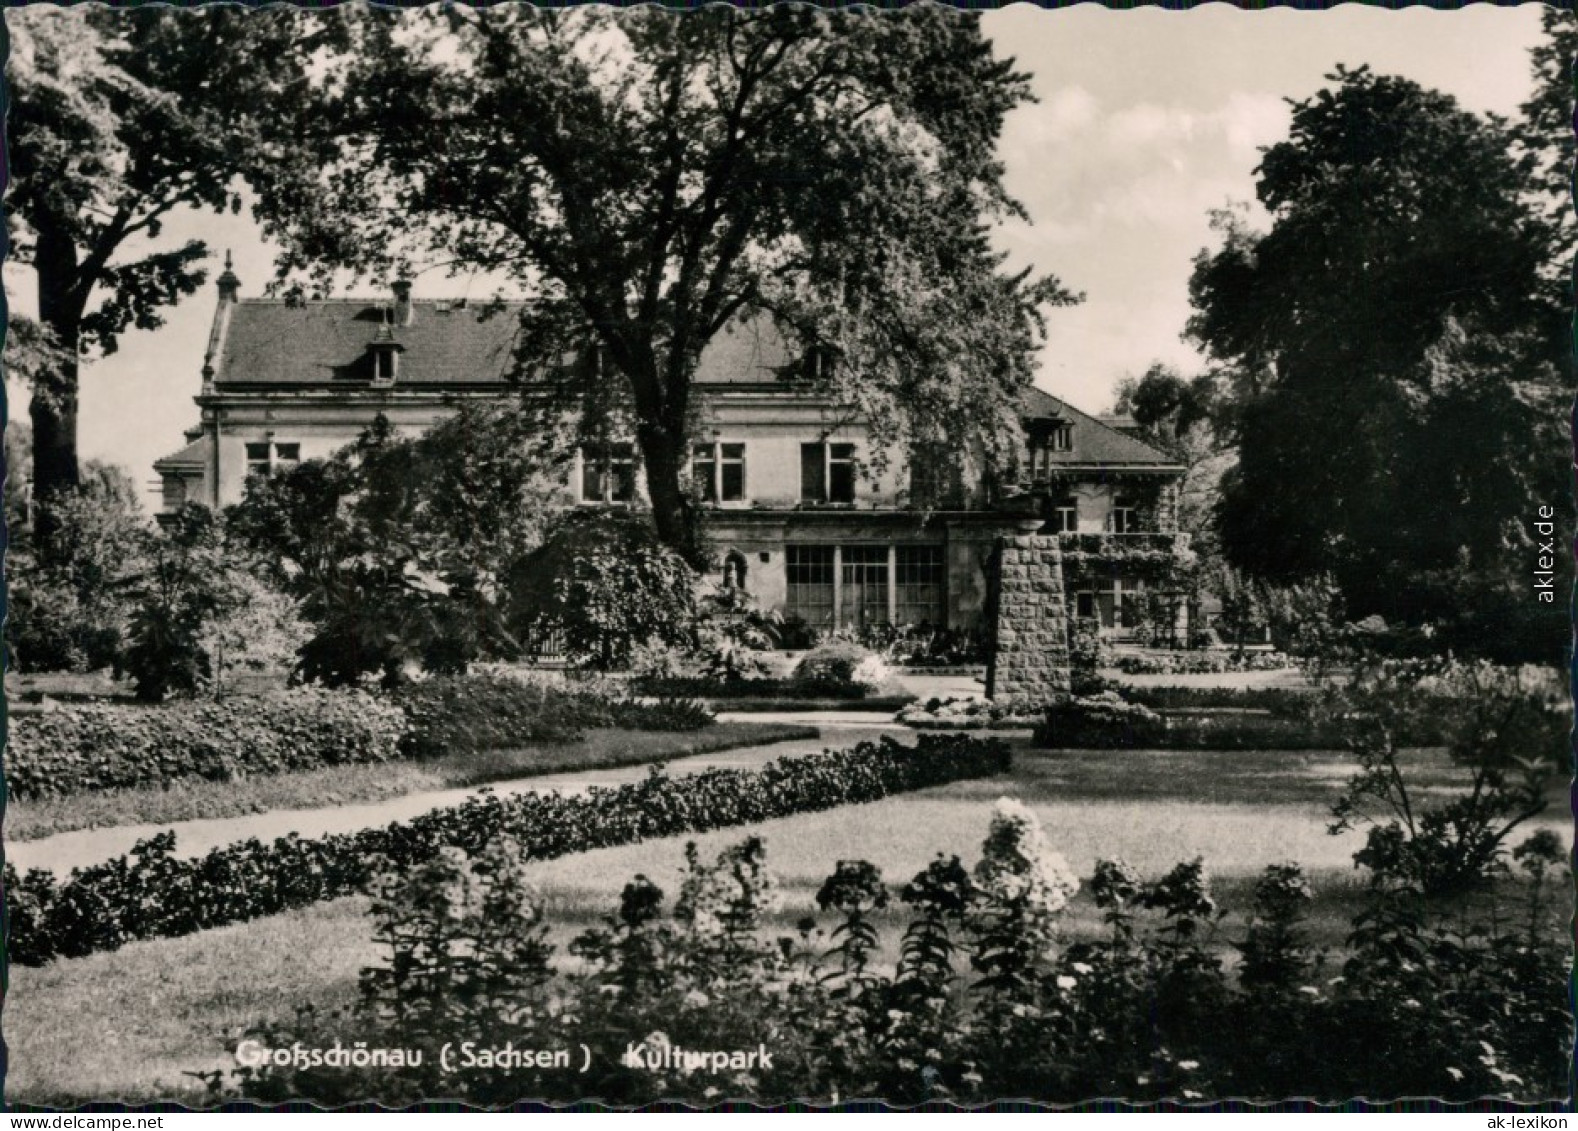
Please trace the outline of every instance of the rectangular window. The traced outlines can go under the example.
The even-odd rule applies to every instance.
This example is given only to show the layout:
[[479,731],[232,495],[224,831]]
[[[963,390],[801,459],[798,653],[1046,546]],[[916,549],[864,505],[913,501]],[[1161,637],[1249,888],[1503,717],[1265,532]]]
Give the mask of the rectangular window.
[[802,444],[801,469],[801,500],[807,502],[853,503],[855,499],[855,481],[856,471],[855,444]]
[[692,480],[702,501],[707,502],[716,502],[718,498],[716,476],[716,446],[711,444],[693,445],[691,470]]
[[834,625],[834,580],[835,558],[834,547],[827,545],[788,545],[786,549],[786,613],[817,629],[831,629]]
[[249,442],[245,444],[247,475],[266,477],[277,471],[293,467],[300,462],[300,444],[295,442],[287,443]]
[[826,500],[826,479],[825,444],[802,444],[801,467],[801,500],[808,502],[820,502]]
[[1094,618],[1096,614],[1095,593],[1088,591],[1081,591],[1076,596],[1076,615],[1079,619],[1086,620]]
[[746,496],[745,461],[745,445],[741,443],[726,444],[719,445],[718,493],[720,500],[726,502],[743,501]]
[[1050,450],[1054,452],[1068,452],[1072,450],[1072,426],[1068,424],[1060,424],[1051,431],[1049,439]]
[[1062,500],[1054,509],[1054,524],[1056,532],[1075,532],[1078,528],[1078,506],[1077,499],[1070,497]]
[[247,469],[247,475],[251,477],[256,476],[267,477],[271,471],[271,445],[266,442],[248,442],[245,446]]
[[1122,498],[1114,499],[1111,517],[1111,530],[1115,533],[1132,533],[1137,531],[1137,517],[1136,510],[1129,500]]
[[829,457],[828,488],[827,501],[837,503],[853,503],[855,496],[855,449],[853,444],[833,444],[828,446]]
[[926,624],[939,626],[945,623],[944,596],[944,565],[943,548],[939,546],[901,546],[896,547],[894,564],[895,604],[895,623],[902,625]]
[[703,502],[735,502],[745,500],[745,446],[742,442],[741,443],[699,444],[693,446],[691,474]]
[[635,459],[634,446],[629,443],[612,443],[599,445],[587,445],[582,447],[581,502],[628,503],[635,501]]

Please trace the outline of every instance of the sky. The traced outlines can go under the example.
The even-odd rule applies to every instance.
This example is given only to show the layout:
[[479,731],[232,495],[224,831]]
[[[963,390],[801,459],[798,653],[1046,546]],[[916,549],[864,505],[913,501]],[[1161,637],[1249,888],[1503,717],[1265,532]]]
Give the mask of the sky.
[[[1191,372],[1201,359],[1181,338],[1189,311],[1187,285],[1193,258],[1213,242],[1209,213],[1235,202],[1252,203],[1260,148],[1285,138],[1292,113],[1287,101],[1311,97],[1338,63],[1401,75],[1456,96],[1467,109],[1511,115],[1530,92],[1529,48],[1539,39],[1539,7],[1473,5],[1453,12],[1417,7],[1395,10],[1348,4],[1326,11],[1243,11],[1219,3],[1184,11],[1153,9],[1113,11],[1087,3],[1051,12],[1022,4],[982,16],[995,48],[1030,76],[1038,101],[1011,113],[1000,146],[1009,189],[1027,208],[1031,223],[1010,222],[997,235],[1012,265],[1055,275],[1086,298],[1080,306],[1053,310],[1036,383],[1086,411],[1107,411],[1119,381],[1159,360]],[[201,363],[217,296],[211,284],[167,313],[163,329],[126,334],[118,353],[90,364],[82,379],[80,445],[82,455],[122,465],[153,492],[152,461],[183,446],[182,431],[196,422]],[[261,294],[274,256],[246,217],[177,217],[160,243],[202,238],[216,253],[211,280],[226,249],[232,250],[244,296]],[[418,298],[466,294],[468,282],[434,275],[416,280]],[[7,288],[22,313],[34,307],[29,278],[15,268],[6,270]],[[12,388],[11,413],[25,415],[25,391]],[[470,296],[486,297],[492,285],[474,279]]]

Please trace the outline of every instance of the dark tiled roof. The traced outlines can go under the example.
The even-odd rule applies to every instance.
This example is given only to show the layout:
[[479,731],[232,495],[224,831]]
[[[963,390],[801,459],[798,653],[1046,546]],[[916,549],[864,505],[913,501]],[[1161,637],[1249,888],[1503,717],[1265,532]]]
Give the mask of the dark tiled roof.
[[[233,309],[215,374],[216,385],[331,386],[338,382],[367,382],[372,376],[369,345],[385,320],[388,303],[368,300],[310,301],[298,304],[265,300],[243,300]],[[493,384],[504,380],[509,369],[517,323],[508,310],[487,315],[482,307],[416,300],[412,325],[393,327],[393,340],[401,346],[400,384],[459,386]]]
[[1072,425],[1071,451],[1050,453],[1050,462],[1072,465],[1144,466],[1176,467],[1176,461],[1146,444],[1125,434],[1038,388],[1033,387],[1025,391],[1023,402],[1028,422],[1061,420]]
[[[368,347],[383,326],[390,305],[383,301],[346,299],[288,304],[282,301],[242,300],[233,310],[215,371],[217,386],[331,386],[340,382],[367,382],[373,375]],[[503,308],[414,299],[412,324],[392,327],[392,340],[401,348],[398,384],[402,386],[472,386],[496,384],[506,380],[512,366],[519,304],[506,304]],[[775,382],[791,355],[779,334],[765,321],[727,328],[704,350],[697,377],[704,384],[754,384]]]
[[[244,299],[233,310],[215,371],[216,386],[332,387],[335,383],[364,383],[372,378],[370,346],[389,316],[390,302],[377,299],[320,300],[291,304],[278,300]],[[412,324],[392,327],[392,340],[401,347],[398,384],[403,387],[472,387],[502,384],[511,370],[520,304],[463,304],[454,301],[414,300]],[[696,378],[700,384],[750,386],[776,383],[793,358],[790,349],[769,319],[736,322],[714,338],[703,353]],[[1052,454],[1055,463],[1171,466],[1173,460],[1038,388],[1024,394],[1024,410],[1028,420],[1064,420],[1074,425],[1072,451]],[[166,460],[198,458],[194,444]]]

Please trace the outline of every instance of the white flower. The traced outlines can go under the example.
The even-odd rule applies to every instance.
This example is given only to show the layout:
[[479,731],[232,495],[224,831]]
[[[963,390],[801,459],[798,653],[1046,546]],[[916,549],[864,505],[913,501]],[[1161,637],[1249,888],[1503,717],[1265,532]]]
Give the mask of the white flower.
[[1066,975],[1059,975],[1056,980],[1056,983],[1059,988],[1065,990],[1073,990],[1077,984],[1077,980],[1074,977]]

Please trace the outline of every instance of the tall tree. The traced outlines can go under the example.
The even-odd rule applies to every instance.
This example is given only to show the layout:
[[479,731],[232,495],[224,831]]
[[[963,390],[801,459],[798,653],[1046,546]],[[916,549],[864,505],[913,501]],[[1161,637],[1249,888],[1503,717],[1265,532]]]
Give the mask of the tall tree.
[[1044,305],[1074,301],[1054,280],[1007,274],[989,242],[989,222],[1020,211],[1004,190],[995,148],[1005,113],[1029,98],[1026,78],[993,56],[973,17],[922,7],[879,15],[805,8],[545,12],[523,6],[368,15],[360,49],[335,73],[330,107],[316,118],[336,125],[343,147],[311,202],[293,198],[274,210],[275,229],[293,250],[282,266],[328,276],[337,266],[396,276],[427,255],[505,273],[536,298],[522,316],[520,371],[541,378],[545,359],[583,358],[555,377],[560,406],[575,405],[592,433],[623,416],[641,450],[658,534],[693,559],[699,554],[695,516],[681,481],[699,405],[692,384],[705,345],[740,316],[770,316],[808,362],[797,372],[877,427],[876,457],[942,438],[995,459],[1012,450],[1018,393],[1030,383]]
[[1575,139],[1575,68],[1578,64],[1578,16],[1569,8],[1548,7],[1541,9],[1542,40],[1530,51],[1535,92],[1522,106],[1516,129],[1521,161],[1537,201],[1559,236],[1550,262],[1564,286],[1570,284],[1574,246],[1578,241],[1578,219],[1574,215],[1574,172],[1578,154],[1578,143]]
[[1176,459],[1185,469],[1178,483],[1179,528],[1193,536],[1194,549],[1215,556],[1215,506],[1219,497],[1221,476],[1236,456],[1222,437],[1231,432],[1217,425],[1215,417],[1226,410],[1220,404],[1218,375],[1208,372],[1187,379],[1173,367],[1154,362],[1141,377],[1127,377],[1118,385],[1115,412],[1133,417],[1142,439]]
[[209,249],[198,240],[171,249],[157,244],[165,220],[182,207],[237,212],[242,206],[240,176],[263,169],[275,183],[310,161],[303,144],[268,127],[301,88],[314,45],[302,32],[335,26],[285,10],[54,9],[42,7],[7,11],[10,179],[6,207],[13,258],[36,274],[39,321],[51,351],[32,367],[33,493],[40,499],[78,484],[77,424],[79,366],[84,355],[112,352],[125,330],[158,328],[164,309],[203,284]]
[[1338,70],[1331,87],[1295,106],[1289,139],[1267,149],[1257,173],[1258,198],[1273,217],[1269,232],[1253,232],[1236,216],[1222,219],[1223,247],[1199,259],[1192,280],[1192,336],[1232,374],[1239,463],[1225,478],[1219,529],[1228,561],[1262,580],[1291,581],[1332,572],[1354,612],[1415,620],[1450,615],[1469,578],[1507,580],[1527,562],[1533,510],[1564,493],[1562,443],[1556,410],[1561,394],[1563,312],[1543,279],[1550,257],[1551,228],[1529,205],[1506,125],[1465,111],[1446,95],[1363,70]]

